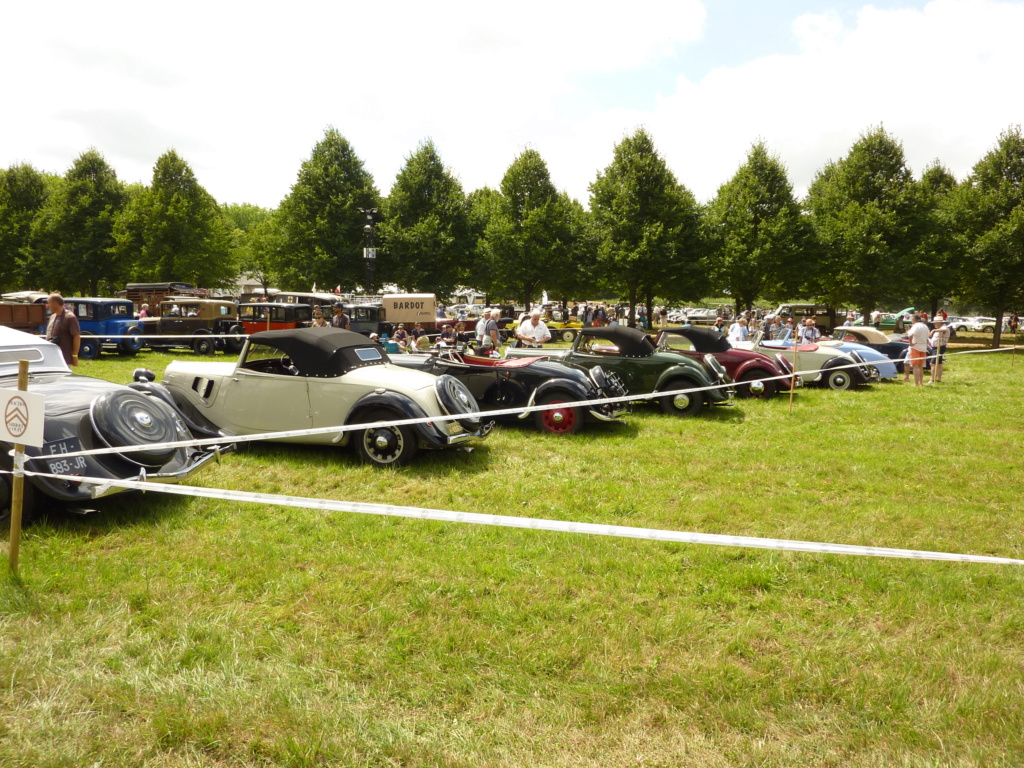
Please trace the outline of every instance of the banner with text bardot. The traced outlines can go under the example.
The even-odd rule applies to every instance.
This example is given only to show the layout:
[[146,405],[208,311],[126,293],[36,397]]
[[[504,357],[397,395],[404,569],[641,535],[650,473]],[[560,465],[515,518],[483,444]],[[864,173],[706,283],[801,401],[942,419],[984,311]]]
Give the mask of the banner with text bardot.
[[44,444],[44,427],[45,397],[41,394],[15,390],[0,389],[0,441],[42,448]]

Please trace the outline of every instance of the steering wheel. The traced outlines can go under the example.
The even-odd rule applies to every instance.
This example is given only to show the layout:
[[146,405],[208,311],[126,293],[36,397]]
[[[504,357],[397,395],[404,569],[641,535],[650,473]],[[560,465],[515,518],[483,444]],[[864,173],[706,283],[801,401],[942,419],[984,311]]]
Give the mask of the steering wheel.
[[282,355],[279,360],[282,370],[288,374],[298,376],[299,372],[292,362],[288,355]]

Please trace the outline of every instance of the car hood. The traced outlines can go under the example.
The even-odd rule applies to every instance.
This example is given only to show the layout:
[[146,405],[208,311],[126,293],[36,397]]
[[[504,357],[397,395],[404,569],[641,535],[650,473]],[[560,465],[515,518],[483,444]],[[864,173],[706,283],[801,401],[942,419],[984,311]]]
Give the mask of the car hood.
[[405,368],[396,364],[388,363],[383,365],[373,365],[355,369],[345,374],[342,378],[349,383],[363,384],[368,387],[384,387],[401,391],[431,389],[435,386],[437,379],[435,375],[418,370]]

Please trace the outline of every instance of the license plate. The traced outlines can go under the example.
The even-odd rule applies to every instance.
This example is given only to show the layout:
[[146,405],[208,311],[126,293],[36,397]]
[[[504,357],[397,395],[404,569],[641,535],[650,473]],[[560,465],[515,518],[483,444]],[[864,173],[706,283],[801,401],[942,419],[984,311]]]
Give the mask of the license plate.
[[43,460],[51,474],[80,474],[87,466],[86,458],[82,456],[64,457],[63,454],[81,451],[81,444],[77,438],[68,438],[44,443],[42,454],[47,458]]
[[450,435],[456,435],[461,433],[464,431],[460,424],[456,421],[453,420],[446,422],[446,424]]

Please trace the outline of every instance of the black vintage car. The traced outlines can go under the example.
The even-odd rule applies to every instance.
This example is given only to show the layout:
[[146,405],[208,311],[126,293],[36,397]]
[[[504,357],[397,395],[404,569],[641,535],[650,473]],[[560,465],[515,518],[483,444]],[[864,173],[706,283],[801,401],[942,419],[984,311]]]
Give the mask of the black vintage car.
[[[160,444],[192,440],[194,436],[224,436],[191,423],[170,401],[147,393],[144,383],[133,388],[71,373],[56,345],[20,331],[0,327],[0,387],[13,388],[17,385],[19,359],[29,360],[29,392],[45,395],[44,447],[26,447],[26,470],[58,475],[173,483],[183,480],[231,446],[230,437],[218,448],[172,448]],[[30,516],[32,507],[48,498],[77,508],[90,507],[95,500],[124,490],[115,487],[27,475],[24,490],[23,516]],[[0,519],[9,519],[12,490],[12,445],[0,441],[0,485]],[[107,448],[136,448],[143,445],[145,449],[86,456],[69,455],[80,451]]]
[[561,362],[588,369],[599,367],[608,375],[616,374],[632,395],[652,393],[669,393],[656,398],[663,412],[683,416],[692,416],[701,412],[706,405],[731,403],[736,391],[725,369],[712,354],[706,354],[700,362],[673,351],[661,351],[649,337],[640,330],[619,325],[580,329],[570,349],[543,350],[524,348],[507,349],[507,358],[528,358],[541,354]]
[[579,367],[550,362],[539,357],[516,359],[500,359],[474,356],[450,348],[430,354],[393,355],[392,363],[438,375],[450,374],[466,385],[483,411],[561,403],[564,407],[497,417],[514,421],[532,416],[535,426],[541,431],[556,434],[576,433],[588,421],[618,421],[629,409],[624,402],[585,406],[571,405],[576,402],[626,396],[627,392],[621,380],[597,367],[587,370]]

